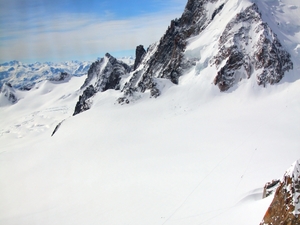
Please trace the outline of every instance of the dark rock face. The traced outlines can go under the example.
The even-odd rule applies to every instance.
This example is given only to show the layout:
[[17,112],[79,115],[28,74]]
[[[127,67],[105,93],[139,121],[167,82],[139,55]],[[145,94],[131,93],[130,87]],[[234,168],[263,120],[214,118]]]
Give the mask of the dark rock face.
[[213,12],[211,20],[213,20],[216,15],[222,10],[225,4],[225,3],[221,5]]
[[71,75],[65,72],[61,72],[59,76],[53,77],[49,79],[50,81],[55,82],[69,81],[71,79]]
[[119,89],[119,83],[122,77],[123,76],[127,74],[131,71],[131,67],[129,66],[125,63],[116,59],[108,53],[106,53],[105,57],[93,63],[89,69],[87,78],[81,88],[82,89],[91,84],[95,87],[96,92],[101,92],[105,91],[109,89]]
[[27,84],[19,88],[19,90],[26,91],[28,91],[32,89],[35,85],[34,83],[30,83],[32,84]]
[[[267,24],[263,22],[257,6],[253,4],[235,17],[232,21],[228,23],[222,35],[219,40],[219,53],[214,57],[213,62],[219,70],[215,78],[214,82],[222,92],[227,90],[242,79],[250,78],[254,70],[256,76],[258,85],[262,85],[278,83],[283,77],[285,72],[293,68],[293,64],[290,58],[289,53],[284,50],[275,34],[272,31]],[[225,64],[221,63],[226,60]]]
[[140,64],[141,63],[144,56],[146,54],[146,50],[144,49],[143,45],[139,45],[138,47],[137,45],[135,56],[136,54],[134,66],[133,70],[136,70],[137,68]]
[[300,225],[300,162],[299,160],[293,164],[284,175],[279,184],[276,190],[274,198],[262,221],[259,225]]
[[143,76],[150,75],[154,75],[159,78],[165,78],[171,80],[174,84],[178,84],[178,78],[182,75],[185,70],[190,68],[193,64],[193,62],[185,58],[183,54],[187,44],[187,39],[198,34],[207,27],[211,20],[206,9],[207,3],[215,3],[219,1],[215,0],[205,0],[199,1],[193,0],[189,0],[182,15],[179,19],[172,20],[170,25],[165,34],[161,39],[154,54],[148,62],[147,61],[148,67]]
[[93,85],[91,85],[86,88],[81,96],[79,96],[79,100],[76,105],[75,108],[75,112],[74,110],[73,116],[89,109],[90,109],[92,103],[91,98],[92,97],[93,97],[96,92],[96,91]]
[[275,192],[280,183],[280,180],[276,179],[274,180],[272,180],[272,181],[265,184],[263,194],[263,198],[265,198],[269,196]]
[[113,89],[118,90],[120,89],[120,81],[123,76],[127,74],[131,71],[131,67],[123,62],[118,60],[112,56],[108,53],[106,53],[105,57],[93,63],[88,71],[88,75],[84,83],[80,89],[85,89],[83,93],[79,98],[79,100],[76,105],[75,110],[73,115],[75,115],[86,110],[90,109],[92,102],[92,98],[96,92],[103,92],[109,89]]
[[16,93],[14,89],[10,83],[4,83],[1,89],[1,94],[3,94],[8,100],[10,102],[13,104],[15,104],[18,100]]
[[[184,53],[187,43],[187,39],[198,34],[207,27],[212,20],[222,9],[224,5],[218,4],[218,0],[189,0],[182,15],[179,19],[172,20],[171,23],[166,32],[159,42],[149,47],[142,63],[144,66],[140,71],[136,71],[128,83],[127,82],[123,89],[124,97],[119,99],[128,99],[136,92],[143,92],[146,90],[150,90],[151,96],[156,97],[161,95],[154,78],[163,78],[168,79],[175,84],[178,84],[180,76],[187,70],[195,65],[195,59],[189,59],[185,58]],[[206,6],[208,3],[212,3],[216,4],[216,9],[213,16],[206,10]]]
[[59,123],[58,124],[55,128],[51,135],[52,136],[55,134],[60,127],[61,125],[64,121],[64,120]]

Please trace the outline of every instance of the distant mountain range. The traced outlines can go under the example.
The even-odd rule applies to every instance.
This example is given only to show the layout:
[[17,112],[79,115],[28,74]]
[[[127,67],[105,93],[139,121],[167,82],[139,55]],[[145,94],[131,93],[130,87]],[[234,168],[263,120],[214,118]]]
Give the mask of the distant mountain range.
[[0,64],[0,86],[2,87],[4,83],[10,83],[14,88],[23,89],[29,89],[37,82],[43,80],[52,78],[56,76],[59,76],[62,72],[70,74],[74,76],[81,76],[87,73],[90,65],[90,62],[71,61],[67,62],[57,63],[48,62],[42,63],[38,62],[31,64],[25,64],[21,62],[17,61],[11,61],[6,63]]
[[[22,89],[29,89],[36,83],[45,80],[54,78],[60,76],[61,73],[66,73],[72,76],[81,76],[86,75],[89,69],[92,62],[88,61],[78,61],[78,60],[62,62],[58,63],[48,62],[40,63],[42,62],[37,62],[30,64],[23,63],[19,61],[14,60],[12,61],[0,64],[0,89],[4,83],[9,83],[13,88]],[[130,57],[124,57],[119,59],[130,65],[134,63],[134,58]]]

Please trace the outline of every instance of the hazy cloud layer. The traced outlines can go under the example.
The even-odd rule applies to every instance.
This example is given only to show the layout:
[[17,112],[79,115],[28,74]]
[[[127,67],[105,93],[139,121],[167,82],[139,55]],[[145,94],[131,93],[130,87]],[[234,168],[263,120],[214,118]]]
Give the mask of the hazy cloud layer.
[[[26,12],[20,10],[20,5],[16,8],[10,7],[5,12],[2,8],[0,19],[1,24],[0,31],[0,61],[3,62],[15,59],[26,62],[41,61],[60,61],[76,59],[83,60],[92,60],[102,55],[106,52],[114,53],[119,55],[129,50],[133,51],[138,44],[142,44],[146,47],[153,42],[158,41],[165,31],[171,20],[181,15],[186,0],[180,0],[164,1],[154,0],[163,4],[170,4],[164,6],[164,10],[161,11],[129,16],[120,16],[120,19],[113,11],[105,10],[98,14],[94,13],[80,12],[76,10],[60,11],[46,10],[46,6],[41,7],[38,3],[41,1],[30,1],[31,5]],[[15,19],[16,12],[12,13],[12,9],[20,13],[19,17]],[[0,0],[0,7],[4,4],[4,0]],[[12,0],[11,4],[18,1]]]

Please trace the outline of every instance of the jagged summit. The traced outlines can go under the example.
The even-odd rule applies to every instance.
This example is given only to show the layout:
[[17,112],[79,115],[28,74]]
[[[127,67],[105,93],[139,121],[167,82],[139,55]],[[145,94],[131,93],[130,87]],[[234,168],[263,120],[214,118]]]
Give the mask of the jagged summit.
[[[188,42],[187,42],[189,38],[201,33],[222,9],[224,5],[224,1],[210,0],[199,1],[189,0],[182,15],[179,19],[172,20],[171,23],[163,37],[155,44],[149,47],[146,55],[143,60],[139,69],[133,73],[131,79],[125,85],[123,90],[124,96],[122,99],[130,99],[134,94],[134,92],[145,92],[146,90],[150,90],[151,96],[156,97],[160,95],[160,91],[155,80],[157,78],[167,79],[175,84],[179,84],[179,77],[181,76],[194,65],[197,59],[185,57],[184,52]],[[208,6],[214,8],[214,10],[207,10]]]
[[131,71],[131,67],[129,66],[125,63],[120,60],[118,60],[114,57],[112,56],[108,53],[106,53],[104,57],[98,60],[91,65],[88,71],[87,77],[84,83],[81,88],[82,89],[89,85],[93,85],[94,86],[96,91],[98,92],[102,92],[107,90],[108,89],[114,89],[118,90],[119,88],[119,83],[123,75],[127,74]]
[[[6,80],[13,74],[17,77],[32,73],[32,79],[25,78],[20,82],[11,84],[20,89],[29,90],[34,83],[46,77],[51,80],[70,79],[70,75],[87,73],[87,77],[80,90],[82,94],[76,106],[75,114],[90,108],[92,104],[92,97],[99,92],[103,92],[109,89],[121,91],[117,101],[121,104],[131,102],[141,98],[144,93],[155,98],[161,95],[164,88],[172,85],[179,85],[183,76],[206,76],[211,80],[203,86],[217,85],[220,91],[226,91],[237,85],[243,80],[249,80],[264,87],[280,82],[286,72],[294,68],[291,55],[283,46],[280,40],[261,15],[260,9],[256,4],[249,0],[188,0],[185,9],[180,18],[172,20],[165,33],[159,41],[151,45],[145,50],[143,45],[137,46],[135,60],[133,65],[129,65],[107,53],[89,66],[85,63],[75,62],[64,63],[62,67],[49,63],[43,64],[37,63],[30,65],[24,65],[18,61],[14,61],[1,65],[1,69],[6,68],[0,74]],[[39,75],[35,75],[36,71],[40,71]],[[66,67],[72,67],[68,71]]]
[[212,61],[218,69],[218,74],[214,80],[214,84],[218,85],[221,91],[227,90],[242,79],[247,79],[254,75],[256,76],[257,82],[258,85],[262,85],[278,83],[283,77],[285,72],[293,68],[293,64],[290,58],[290,54],[285,50],[283,48],[277,37],[270,28],[267,23],[263,22],[258,8],[256,4],[253,4],[238,14],[228,23],[219,40],[219,51]]
[[75,115],[90,108],[92,103],[92,97],[98,92],[103,92],[109,89],[120,90],[120,81],[124,76],[129,74],[132,68],[128,65],[122,61],[115,58],[108,53],[106,53],[104,57],[98,60],[91,65],[86,79],[84,83],[81,87],[82,90],[84,90],[82,95],[79,98],[79,100],[76,105],[75,110],[73,115]]
[[[193,75],[209,74],[211,82],[206,85],[214,84],[222,91],[226,91],[236,85],[244,79],[254,79],[257,84],[263,86],[278,83],[283,77],[286,72],[293,69],[293,63],[290,54],[285,50],[277,36],[263,19],[257,5],[248,0],[239,1],[235,0],[228,1],[224,0],[189,0],[181,17],[173,20],[163,36],[157,43],[150,45],[146,51],[142,45],[137,46],[134,66],[132,67],[116,59],[108,53],[102,58],[92,64],[88,72],[88,76],[81,89],[93,86],[95,93],[113,89],[122,91],[121,96],[117,101],[122,104],[136,100],[145,92],[149,93],[150,97],[158,97],[162,92],[162,87],[167,85],[159,85],[168,81],[180,85],[180,78],[194,70]],[[201,71],[210,67],[213,68],[208,72]]]

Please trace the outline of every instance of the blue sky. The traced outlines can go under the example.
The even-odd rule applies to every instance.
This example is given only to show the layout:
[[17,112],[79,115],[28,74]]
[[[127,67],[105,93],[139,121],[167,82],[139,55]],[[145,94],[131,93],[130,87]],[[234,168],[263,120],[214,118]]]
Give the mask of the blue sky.
[[118,57],[123,56],[134,56],[135,47],[140,44],[143,44],[145,48],[154,42],[159,40],[164,33],[170,23],[171,19],[178,18],[182,13],[187,0],[141,0],[137,1],[129,0],[124,1],[118,0],[31,0],[0,0],[0,63],[12,60],[17,60],[28,63],[38,61],[44,62],[49,61],[57,62],[71,60],[94,60],[108,52]]

